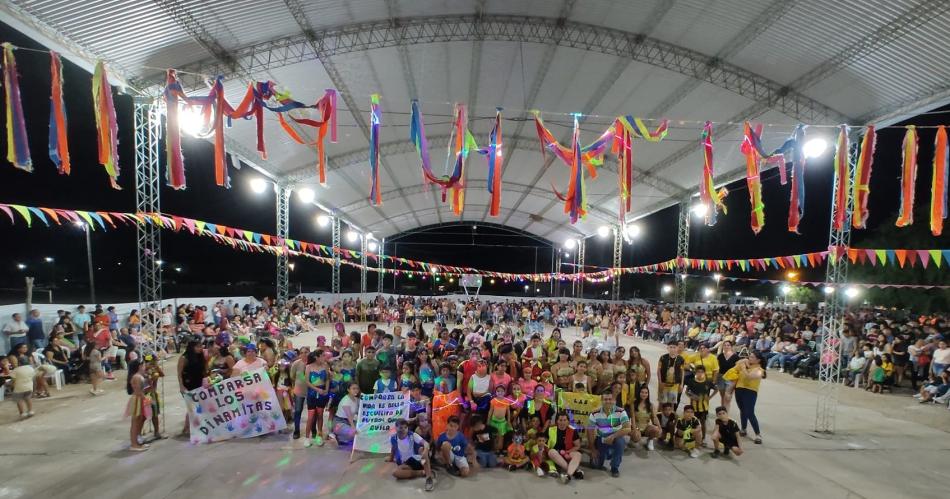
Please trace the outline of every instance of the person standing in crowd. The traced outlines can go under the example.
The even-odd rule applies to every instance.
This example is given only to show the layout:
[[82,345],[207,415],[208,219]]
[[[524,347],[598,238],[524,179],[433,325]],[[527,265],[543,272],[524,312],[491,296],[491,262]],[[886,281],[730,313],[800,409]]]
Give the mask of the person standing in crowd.
[[747,424],[750,423],[755,434],[754,441],[757,445],[762,443],[759,423],[755,413],[755,407],[761,380],[766,378],[766,371],[762,366],[757,353],[751,352],[747,358],[739,361],[734,368],[737,372],[735,395],[740,412],[741,430],[740,434],[745,437]]
[[130,451],[143,451],[148,450],[149,446],[139,442],[139,436],[146,420],[151,419],[152,415],[152,401],[145,395],[149,390],[148,382],[146,378],[145,366],[138,358],[129,363],[127,382],[126,386],[127,392],[130,397],[126,407],[125,416],[131,418],[130,437]]
[[7,339],[9,346],[9,351],[13,351],[18,344],[27,343],[27,334],[29,330],[29,327],[23,319],[21,313],[14,313],[11,317],[11,321],[4,325],[3,332]]
[[[616,404],[616,398],[612,392],[604,392],[601,397],[601,408],[589,416],[589,421],[593,427],[587,430],[592,467],[596,469],[603,469],[605,461],[609,459],[611,477],[618,477],[623,457],[623,452],[627,445],[631,431],[631,422],[629,416],[623,408]],[[576,479],[584,479],[584,473],[578,469],[571,476]]]
[[28,328],[27,335],[30,344],[33,350],[42,350],[46,345],[46,335],[44,331],[43,322],[41,318],[41,312],[37,309],[32,309],[28,317],[25,322]]
[[263,358],[258,356],[258,347],[253,343],[249,343],[244,348],[244,356],[234,364],[231,373],[232,377],[240,376],[246,372],[253,371],[259,369],[267,369],[267,363]]
[[[186,345],[185,353],[179,358],[177,368],[177,374],[179,382],[179,389],[184,399],[187,392],[200,388],[204,380],[207,376],[207,366],[200,340],[191,339]],[[190,432],[189,417],[187,411],[181,436],[190,437]]]
[[[34,416],[32,400],[34,388],[34,381],[36,373],[32,366],[28,363],[21,363],[19,358],[14,354],[9,354],[8,359],[10,367],[10,374],[13,384],[13,392],[12,397],[16,404],[21,419]],[[1,385],[0,389],[4,389]]]
[[87,342],[83,350],[83,358],[87,366],[89,379],[91,385],[90,394],[96,396],[105,392],[100,387],[102,382],[105,378],[102,355],[95,342]]
[[675,409],[678,404],[680,392],[684,376],[683,369],[684,360],[679,354],[679,350],[675,342],[670,342],[667,346],[667,353],[662,355],[657,364],[658,398],[659,403],[672,403]]

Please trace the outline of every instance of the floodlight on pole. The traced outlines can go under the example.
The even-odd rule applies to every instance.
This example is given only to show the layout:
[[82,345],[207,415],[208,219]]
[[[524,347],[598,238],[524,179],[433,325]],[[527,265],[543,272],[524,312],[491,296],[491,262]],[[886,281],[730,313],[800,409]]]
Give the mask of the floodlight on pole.
[[370,241],[368,244],[368,250],[372,252],[373,252],[377,251],[378,247],[378,244],[374,241]]
[[850,287],[845,290],[845,294],[848,299],[853,299],[857,297],[860,293],[859,289],[855,287]]
[[567,239],[564,243],[564,248],[570,250],[574,249],[576,247],[577,243],[576,239],[570,238],[572,239]]
[[641,235],[642,230],[639,224],[632,223],[625,226],[624,229],[625,236],[629,239],[635,239]]
[[18,263],[17,266],[18,269],[21,270],[25,270],[27,266],[26,265],[22,263]]
[[823,289],[824,294],[829,295],[834,293],[835,292],[835,288],[832,286],[825,286]]
[[256,194],[260,194],[264,193],[267,187],[267,181],[259,177],[257,177],[250,180],[250,186],[252,191]]
[[298,199],[302,202],[308,204],[314,201],[316,195],[314,190],[308,187],[304,187],[297,190]]
[[662,290],[661,288],[663,294],[668,294],[673,290],[673,286],[668,284],[666,284],[662,286]]
[[714,290],[712,288],[706,287],[703,292],[705,297],[709,297],[713,295],[714,294]]
[[45,262],[50,263],[54,262],[54,258],[48,256],[44,258],[44,260]]
[[601,225],[597,230],[598,237],[605,238],[610,234],[610,229],[607,225]]
[[346,234],[346,239],[347,237],[348,242],[352,243],[357,241],[359,239],[359,235],[356,231],[352,230],[348,230]]
[[319,227],[326,227],[330,222],[330,217],[324,214],[321,214],[316,217],[316,221]]
[[179,113],[179,127],[181,131],[193,137],[198,137],[202,135],[204,131],[204,119],[200,110],[194,106],[183,106]]
[[783,285],[780,289],[782,294],[784,295],[788,295],[791,291],[791,287],[787,285]]

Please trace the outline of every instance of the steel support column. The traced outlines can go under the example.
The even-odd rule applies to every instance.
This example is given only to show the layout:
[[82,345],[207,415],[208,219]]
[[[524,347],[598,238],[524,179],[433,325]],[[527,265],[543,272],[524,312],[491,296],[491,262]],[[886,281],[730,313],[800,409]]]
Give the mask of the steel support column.
[[[290,204],[291,188],[285,184],[279,183],[275,185],[276,193],[276,221],[277,237],[283,241],[289,238],[289,210]],[[289,256],[286,247],[282,247],[282,252],[277,256],[276,277],[276,295],[278,303],[286,303],[289,297]]]
[[[849,192],[845,213],[844,222],[841,228],[835,230],[834,223],[836,206],[834,193],[831,200],[831,214],[829,226],[829,256],[826,263],[826,285],[832,288],[833,292],[826,294],[825,306],[821,309],[819,348],[819,387],[816,408],[815,431],[823,433],[834,433],[835,427],[840,381],[841,359],[839,350],[843,333],[846,299],[844,286],[848,280],[849,261],[846,251],[850,244],[853,206],[854,201]],[[859,154],[860,137],[853,137],[850,147],[850,157],[848,173],[849,180],[853,181]],[[838,186],[841,181],[836,172],[832,194],[837,191]]]
[[377,293],[382,294],[384,290],[384,274],[385,266],[384,262],[385,252],[385,238],[382,238],[379,242],[378,250],[378,254],[377,289]]
[[612,278],[611,299],[615,301],[620,300],[621,288],[621,281],[622,275],[619,270],[622,266],[622,244],[623,242],[622,227],[618,225],[613,228],[613,252],[612,269],[613,267]]
[[367,279],[368,261],[367,257],[368,245],[368,239],[366,235],[360,235],[360,265],[361,263],[360,272],[360,291],[361,295],[367,293]]
[[[577,251],[577,265],[575,272],[582,274],[586,274],[585,270],[586,246],[586,239],[583,238],[578,240]],[[587,277],[580,277],[577,281],[577,298],[584,298],[584,284]]]
[[340,244],[341,228],[341,221],[339,217],[335,215],[332,218],[332,237],[333,263],[331,283],[331,292],[335,294],[340,294],[341,248]]
[[674,275],[674,301],[678,306],[686,302],[686,288],[685,284],[686,268],[686,260],[688,255],[690,220],[690,201],[687,197],[679,202],[679,209],[677,239],[677,260]]
[[[158,107],[153,99],[136,97],[134,101],[135,188],[137,213],[160,213],[160,154],[161,120]],[[137,240],[138,301],[142,317],[142,330],[154,335],[159,328],[162,292],[161,285],[161,245],[160,228],[154,224],[146,223],[136,225]],[[146,313],[151,307],[158,307],[151,313]]]

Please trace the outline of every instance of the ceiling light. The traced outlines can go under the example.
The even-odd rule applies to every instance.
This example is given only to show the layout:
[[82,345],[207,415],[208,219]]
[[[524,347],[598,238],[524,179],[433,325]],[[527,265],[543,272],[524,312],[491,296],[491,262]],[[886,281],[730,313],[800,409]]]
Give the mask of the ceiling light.
[[697,217],[705,217],[708,212],[708,205],[701,203],[699,203],[692,206],[691,209],[692,213]]
[[352,243],[353,242],[357,241],[359,237],[358,233],[352,230],[348,230],[350,231],[347,231],[346,236],[347,240]]
[[263,179],[258,177],[259,178],[253,178],[250,182],[250,186],[253,192],[257,194],[261,194],[265,192],[267,186],[267,182]]
[[804,154],[806,158],[816,158],[822,155],[828,147],[828,144],[826,140],[822,138],[814,138],[805,142],[803,149]]
[[313,189],[307,187],[303,187],[297,191],[298,198],[302,203],[308,204],[314,201],[315,197],[315,193]]
[[601,225],[597,230],[597,234],[602,238],[606,238],[609,234],[610,232],[610,228],[605,225]]
[[564,242],[564,247],[569,250],[571,250],[575,248],[578,242],[574,239],[569,239]]
[[378,245],[375,241],[371,241],[370,243],[369,241],[368,247],[369,251],[373,252],[377,251],[378,247]]
[[321,214],[316,217],[316,220],[317,224],[321,227],[326,227],[330,222],[330,217],[324,214]]

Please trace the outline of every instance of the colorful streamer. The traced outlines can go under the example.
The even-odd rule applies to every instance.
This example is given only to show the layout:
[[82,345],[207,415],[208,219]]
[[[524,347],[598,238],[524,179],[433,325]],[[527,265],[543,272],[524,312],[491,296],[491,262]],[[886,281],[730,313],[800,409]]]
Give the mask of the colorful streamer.
[[853,228],[864,229],[867,223],[868,213],[869,184],[873,163],[873,159],[876,143],[876,131],[874,125],[868,125],[861,143],[859,156],[853,183],[853,203],[852,224]]
[[412,100],[411,105],[410,128],[410,140],[414,145],[420,157],[421,165],[423,173],[424,182],[437,184],[443,189],[443,201],[445,198],[445,192],[457,183],[461,177],[461,171],[462,161],[456,161],[455,168],[451,176],[436,176],[432,170],[427,141],[419,105],[417,100]]
[[[317,171],[320,185],[326,185],[326,164],[327,156],[325,146],[325,137],[329,131],[331,138],[331,142],[336,143],[336,91],[332,89],[326,89],[325,94],[314,104],[309,106],[290,98],[290,93],[273,91],[273,96],[281,105],[276,107],[268,106],[265,96],[260,97],[261,105],[277,114],[279,123],[287,135],[299,144],[307,146],[315,146],[318,154]],[[312,142],[306,140],[285,120],[284,113],[296,124],[316,129],[317,133],[316,139]],[[318,110],[320,119],[300,118],[291,115],[291,110],[311,108]],[[269,88],[273,89],[273,83],[268,82]]]
[[717,191],[714,185],[714,173],[713,152],[714,152],[712,139],[713,125],[711,121],[706,121],[703,130],[701,138],[704,162],[702,180],[700,184],[700,197],[702,204],[706,206],[705,222],[707,226],[715,226],[717,219],[717,213],[721,209],[724,215],[728,212],[723,200],[729,191],[724,187]]
[[57,52],[51,51],[50,56],[51,89],[50,106],[48,151],[50,159],[56,166],[60,174],[69,175],[71,170],[67,133],[67,118],[63,95],[63,81],[61,57]]
[[381,112],[378,94],[372,94],[371,99],[370,122],[370,133],[369,156],[371,178],[370,201],[374,206],[378,206],[382,204],[379,178],[380,160],[380,140]]
[[167,69],[166,74],[166,87],[164,93],[166,112],[166,132],[165,143],[167,163],[166,174],[166,184],[176,190],[180,190],[186,187],[184,164],[181,146],[181,134],[179,118],[180,114],[179,98],[183,96],[187,103],[187,99],[176,77],[175,69]]
[[804,174],[806,166],[806,157],[803,149],[805,141],[805,125],[797,125],[790,140],[785,143],[789,145],[784,155],[791,157],[791,184],[788,223],[788,231],[798,234],[798,226],[804,214],[805,191]]
[[[801,254],[751,259],[712,259],[680,258],[643,266],[610,268],[587,266],[581,267],[581,271],[570,274],[554,273],[520,274],[489,271],[473,268],[437,264],[396,257],[367,254],[369,258],[385,260],[422,271],[391,269],[391,272],[413,275],[457,274],[470,273],[511,280],[538,281],[587,279],[591,281],[606,280],[623,274],[668,272],[678,268],[685,268],[710,271],[740,270],[744,272],[802,268],[816,268],[824,265],[827,260],[838,261],[846,257],[855,265],[920,265],[925,269],[932,263],[940,270],[944,261],[950,263],[950,249],[862,249],[840,246],[821,251]],[[252,251],[265,251],[275,254],[289,254],[319,259],[331,256],[334,251],[332,247],[251,231],[169,214],[140,212],[134,213],[70,210],[7,204],[0,204],[0,210],[15,224],[14,211],[29,227],[36,218],[47,226],[64,224],[70,222],[84,222],[92,229],[134,225],[152,224],[160,228],[178,231],[184,229],[194,235],[209,237],[234,247]],[[343,265],[360,266],[354,261],[363,258],[359,252],[341,249],[342,257],[353,261],[343,261]],[[590,273],[589,268],[599,269]]]
[[626,226],[626,216],[632,209],[633,154],[632,151],[632,134],[630,129],[622,124],[619,117],[614,127],[615,138],[613,145],[613,151],[618,157],[619,222],[621,227]]
[[761,186],[760,171],[761,149],[756,145],[758,141],[757,137],[761,134],[762,125],[759,125],[755,131],[749,122],[744,122],[744,139],[740,149],[742,153],[746,158],[746,177],[751,207],[751,227],[754,233],[758,234],[764,226],[764,204],[761,197]]
[[850,184],[850,171],[849,173],[850,157],[849,126],[840,124],[838,137],[836,141],[836,146],[834,162],[835,164],[835,182],[833,228],[840,231],[845,225],[848,207],[848,197],[851,189]]
[[117,150],[118,140],[117,135],[118,129],[112,91],[103,61],[98,61],[95,67],[92,86],[94,109],[97,130],[98,158],[99,163],[103,165],[110,179],[110,185],[113,189],[122,190],[117,181],[119,174],[118,154]]
[[[452,212],[456,215],[461,216],[464,208],[465,168],[465,162],[469,153],[469,146],[474,140],[467,130],[466,107],[461,104],[454,104],[454,124],[452,134],[448,145],[446,170],[451,159],[454,155],[454,162],[459,173],[459,180],[450,188]],[[445,199],[445,193],[443,189],[443,202]]]
[[933,163],[932,184],[930,215],[930,226],[933,236],[941,236],[944,221],[947,217],[947,211],[948,196],[947,191],[949,167],[948,169],[948,140],[946,126],[940,125],[937,130]]
[[656,129],[651,132],[640,118],[636,118],[630,115],[618,117],[617,120],[624,129],[630,132],[631,136],[641,138],[650,142],[658,142],[665,138],[668,132],[669,121],[664,119],[660,123]]
[[913,224],[913,211],[917,170],[917,156],[918,138],[915,126],[908,124],[903,142],[902,155],[903,155],[902,172],[902,190],[899,216],[896,222],[896,227],[905,227]]
[[17,71],[13,45],[9,43],[3,43],[3,77],[6,114],[7,148],[7,160],[15,167],[30,173],[33,169],[20,94],[19,81],[19,76]]
[[502,166],[504,162],[502,146],[502,122],[501,117],[502,107],[496,108],[496,115],[494,124],[489,134],[489,144],[487,148],[482,149],[478,149],[478,153],[487,157],[488,167],[488,173],[487,184],[490,195],[490,199],[489,216],[496,217],[500,215],[500,206],[502,187]]

